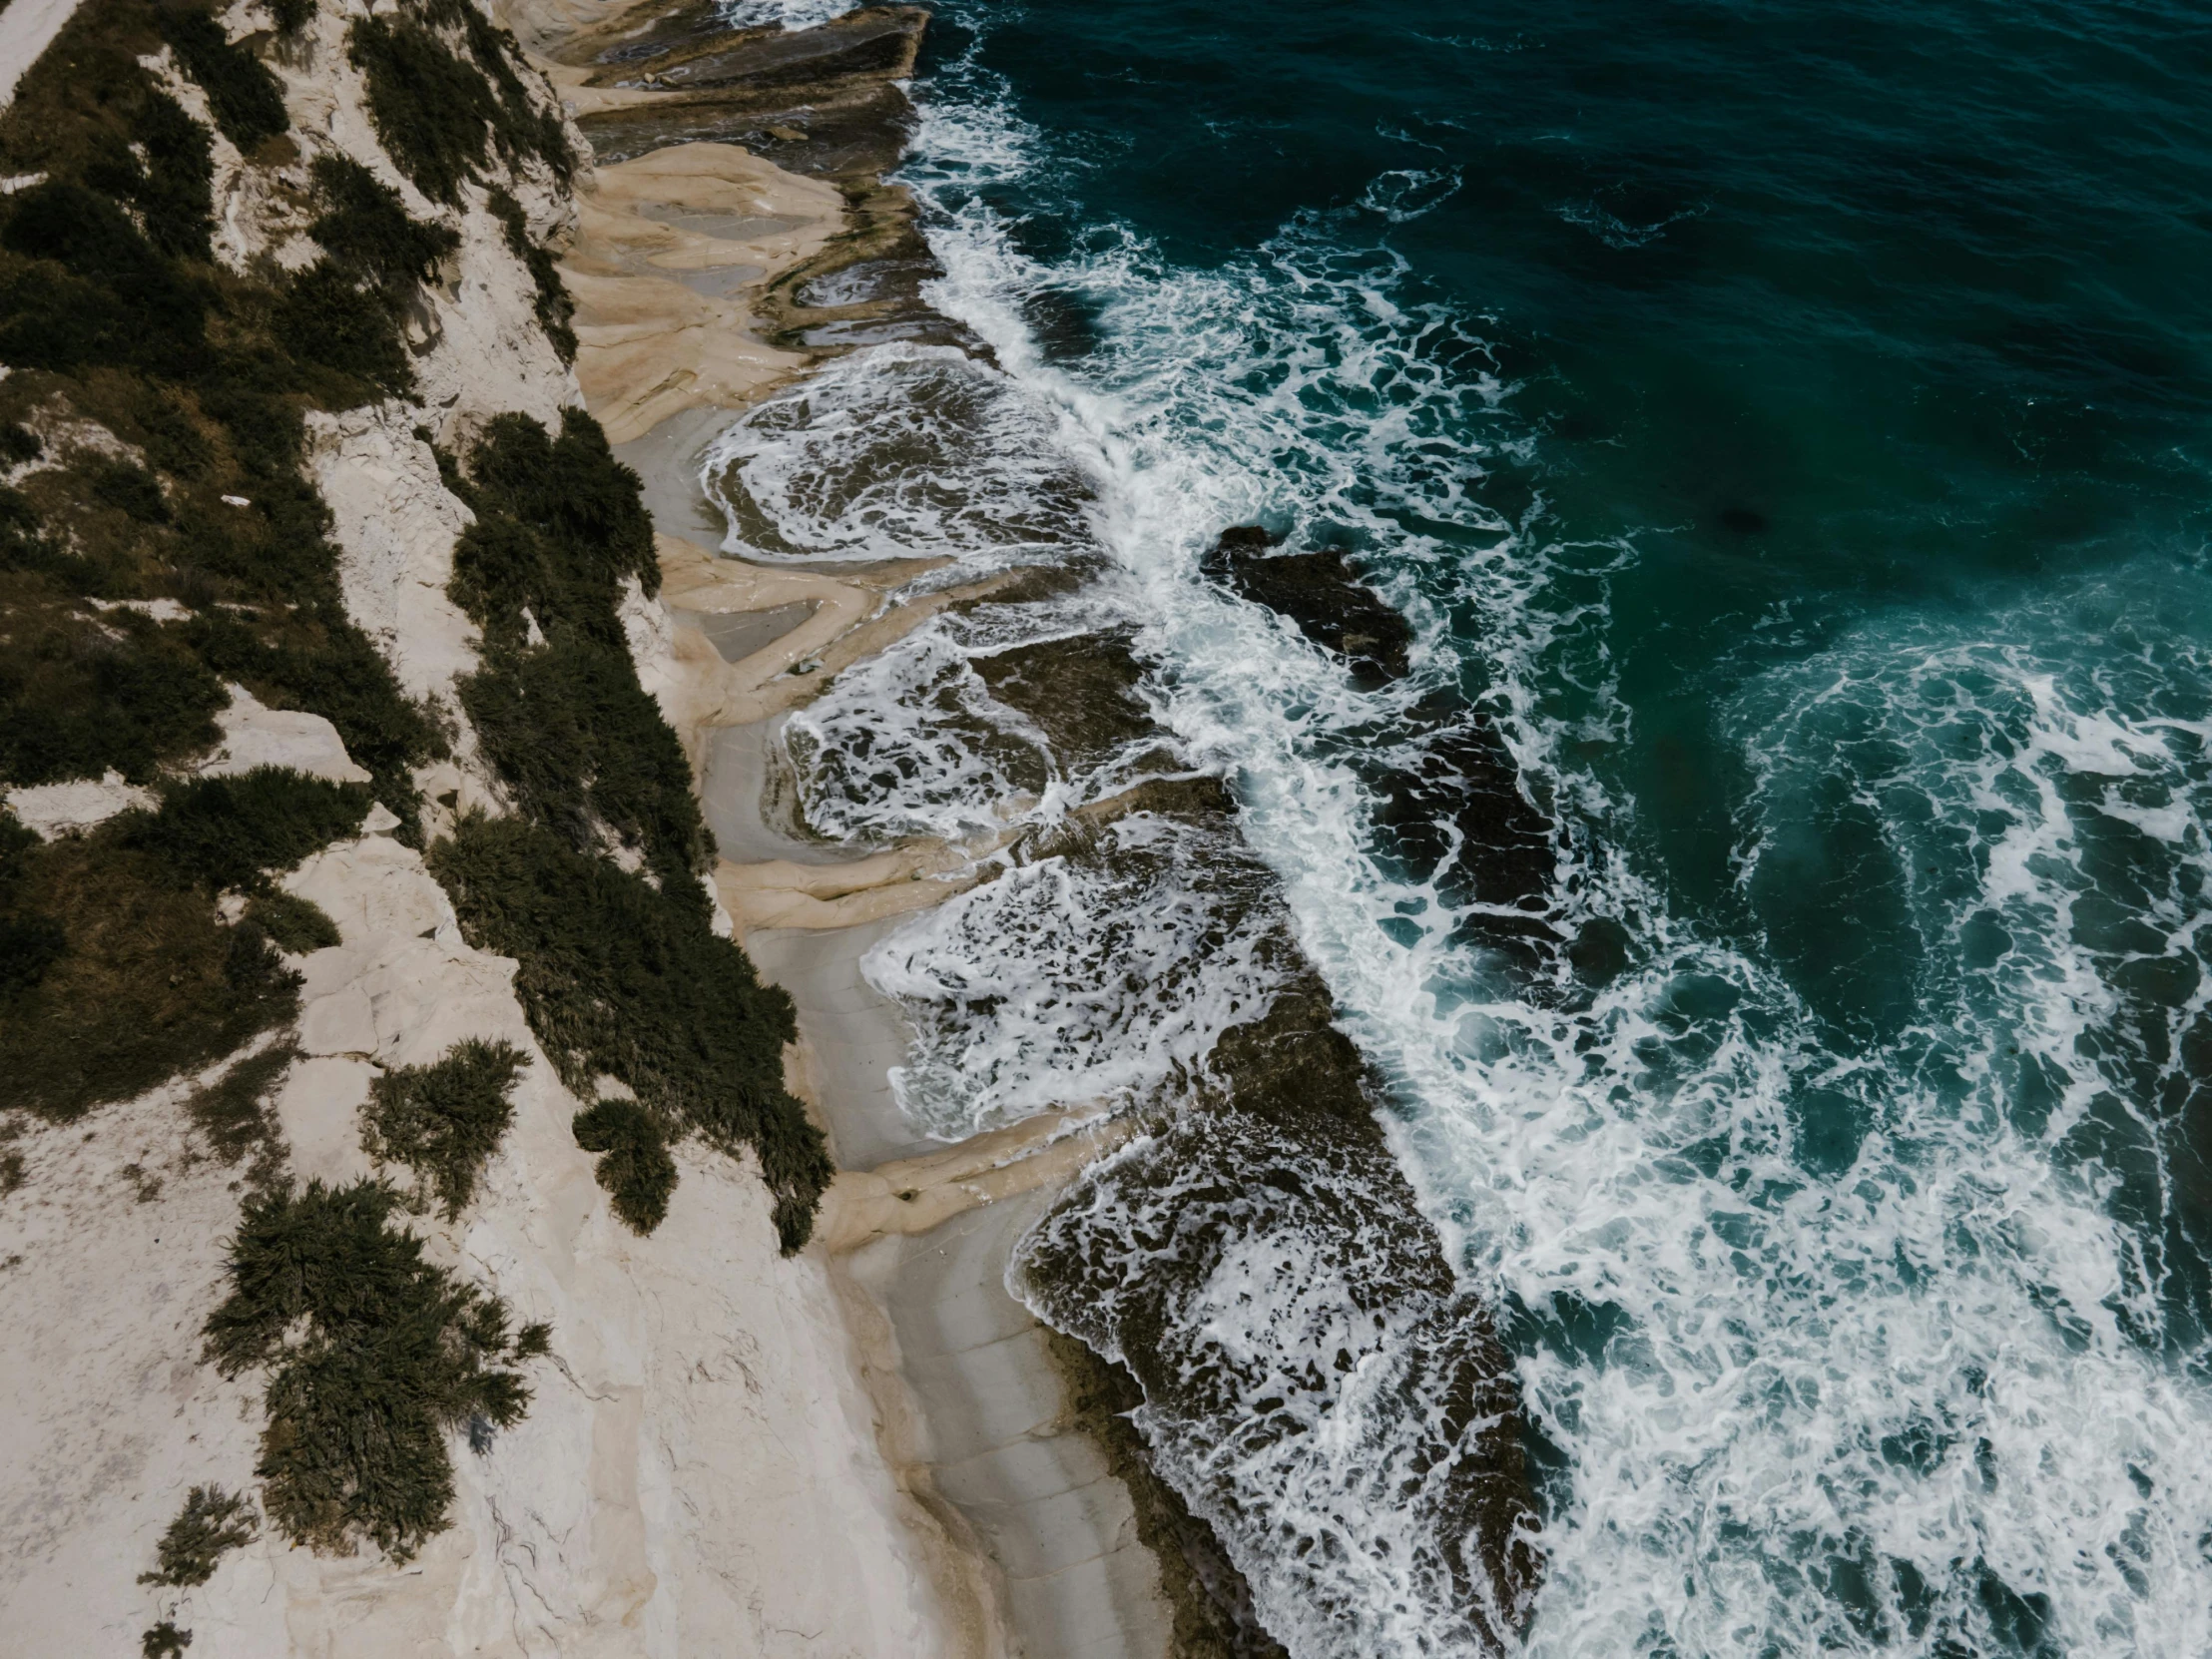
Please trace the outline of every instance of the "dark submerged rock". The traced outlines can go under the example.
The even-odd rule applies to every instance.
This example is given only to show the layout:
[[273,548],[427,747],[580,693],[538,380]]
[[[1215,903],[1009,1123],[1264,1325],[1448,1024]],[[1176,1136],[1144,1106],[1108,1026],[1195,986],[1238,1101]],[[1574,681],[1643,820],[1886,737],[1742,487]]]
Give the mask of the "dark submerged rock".
[[1434,724],[1415,741],[1412,760],[1377,771],[1369,779],[1378,797],[1375,820],[1383,847],[1423,877],[1434,881],[1446,901],[1469,912],[1461,930],[1533,967],[1536,950],[1557,937],[1548,916],[1557,857],[1550,818],[1525,794],[1519,768],[1494,721],[1485,711],[1438,697],[1414,711],[1415,718]]
[[1278,554],[1271,551],[1281,540],[1258,526],[1240,526],[1224,531],[1205,563],[1206,573],[1250,600],[1289,618],[1309,640],[1347,661],[1357,683],[1373,686],[1405,676],[1412,631],[1405,619],[1358,578],[1342,548],[1302,554]]
[[[1052,1324],[1125,1367],[1144,1394],[1134,1415],[1154,1464],[1222,1543],[1227,1563],[1302,1635],[1353,1628],[1363,1608],[1336,1600],[1327,1575],[1301,1580],[1301,1564],[1359,1552],[1364,1517],[1388,1511],[1412,1520],[1406,1576],[1461,1641],[1503,1652],[1525,1625],[1542,1568],[1512,1362],[1482,1301],[1459,1286],[1377,1122],[1374,1082],[1352,1043],[1334,1026],[1328,993],[1309,972],[1258,1020],[1226,1032],[1211,1061],[1212,1079],[1144,1144],[1085,1172],[1023,1244],[1017,1261],[1026,1293]],[[1399,1413],[1361,1441],[1350,1479],[1316,1447],[1362,1427],[1382,1367]],[[1240,1319],[1224,1288],[1265,1303]],[[1293,1502],[1270,1509],[1274,1480],[1291,1482]]]

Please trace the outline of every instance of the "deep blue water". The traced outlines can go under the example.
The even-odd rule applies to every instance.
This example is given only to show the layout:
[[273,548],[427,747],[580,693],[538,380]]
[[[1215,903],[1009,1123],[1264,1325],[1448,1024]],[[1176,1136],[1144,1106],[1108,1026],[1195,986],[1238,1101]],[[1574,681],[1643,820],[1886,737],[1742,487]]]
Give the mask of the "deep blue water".
[[[926,48],[912,180],[949,273],[938,301],[975,324],[1095,494],[1094,526],[1143,596],[1163,707],[1190,750],[1225,772],[1356,1036],[1393,1081],[1401,1154],[1465,1273],[1508,1321],[1542,1465],[1549,1568],[1528,1645],[1554,1654],[2212,1652],[2212,1016],[2205,981],[2212,806],[2212,576],[2205,561],[2212,406],[2212,18],[2184,4],[1811,3],[1004,4],[948,0]],[[1288,634],[1237,616],[1198,579],[1198,555],[1223,525],[1258,518],[1304,546],[1349,546],[1419,629],[1412,687],[1354,696]],[[1498,738],[1543,839],[1540,858],[1457,836],[1449,788],[1393,807],[1389,791],[1472,719]],[[1450,1619],[1413,1599],[1335,1630],[1300,1625],[1294,1571],[1261,1584],[1262,1611],[1301,1653],[1456,1652]],[[1331,1547],[1382,1561],[1400,1543],[1382,1509]],[[991,487],[1018,504],[1041,464]]]

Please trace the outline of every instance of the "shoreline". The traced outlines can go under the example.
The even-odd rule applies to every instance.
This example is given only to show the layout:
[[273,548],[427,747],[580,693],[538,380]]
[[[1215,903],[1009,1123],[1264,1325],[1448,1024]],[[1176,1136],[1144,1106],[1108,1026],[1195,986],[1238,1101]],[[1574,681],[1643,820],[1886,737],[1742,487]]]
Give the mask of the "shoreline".
[[[1170,1652],[1175,1622],[1158,1560],[1137,1534],[1136,1503],[1099,1440],[1078,1423],[1051,1332],[1005,1288],[1012,1244],[1083,1167],[1129,1136],[1128,1123],[1059,1112],[952,1144],[929,1140],[900,1117],[885,1074],[904,1059],[909,1032],[901,1011],[859,978],[858,956],[904,917],[982,879],[974,849],[915,843],[875,852],[796,839],[771,826],[762,810],[768,756],[784,717],[847,667],[948,607],[976,602],[1027,573],[1018,570],[884,605],[885,593],[944,561],[798,568],[760,565],[710,552],[726,529],[698,485],[700,452],[752,402],[805,376],[809,368],[755,356],[753,339],[714,358],[764,370],[687,383],[650,422],[621,414],[657,408],[652,390],[689,369],[703,286],[730,273],[715,306],[729,328],[756,320],[747,300],[836,240],[814,226],[721,224],[712,237],[663,238],[638,226],[712,200],[694,181],[748,179],[772,202],[798,195],[775,177],[707,153],[736,147],[691,143],[606,166],[580,195],[580,234],[563,267],[580,303],[578,380],[625,462],[640,474],[661,557],[664,679],[646,678],[693,759],[695,787],[721,846],[715,886],[758,970],[795,996],[801,1038],[787,1054],[788,1082],[830,1136],[838,1171],[806,1254],[821,1256],[856,1347],[885,1464],[934,1525],[921,1550],[937,1567],[941,1602],[980,1599],[989,1611],[974,1652],[1150,1657]],[[619,277],[591,276],[649,238],[662,246]]]

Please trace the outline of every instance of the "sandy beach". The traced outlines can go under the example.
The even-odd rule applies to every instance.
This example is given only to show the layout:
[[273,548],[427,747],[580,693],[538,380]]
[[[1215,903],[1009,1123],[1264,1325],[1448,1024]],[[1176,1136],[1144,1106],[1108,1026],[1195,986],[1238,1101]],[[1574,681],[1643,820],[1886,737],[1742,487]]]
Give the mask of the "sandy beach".
[[[748,399],[784,383],[794,364],[757,351],[748,299],[821,252],[824,228],[766,214],[678,218],[677,210],[719,200],[742,178],[757,208],[812,202],[770,169],[694,142],[678,167],[666,151],[599,169],[566,270],[579,300],[579,383],[643,485],[663,545],[663,611],[674,634],[675,683],[655,688],[695,759],[700,797],[721,853],[717,884],[761,973],[793,994],[800,1026],[789,1078],[829,1134],[840,1172],[813,1247],[841,1288],[855,1337],[879,1376],[884,1456],[986,1569],[1004,1651],[1044,1659],[1165,1655],[1174,1623],[1154,1557],[1137,1536],[1133,1501],[1099,1446],[1072,1421],[1042,1326],[1005,1288],[1010,1249],[1068,1178],[1120,1135],[1045,1122],[951,1146],[922,1135],[899,1113],[888,1074],[905,1059],[910,1032],[900,1008],[863,981],[859,958],[913,909],[941,901],[975,877],[970,849],[908,844],[886,853],[801,837],[764,807],[786,711],[943,606],[982,598],[996,583],[938,592],[886,611],[882,595],[923,565],[793,569],[704,557],[728,528],[699,485],[705,449]],[[711,360],[738,367],[696,377],[700,318],[737,336]],[[988,1173],[985,1182],[947,1180],[972,1165]]]

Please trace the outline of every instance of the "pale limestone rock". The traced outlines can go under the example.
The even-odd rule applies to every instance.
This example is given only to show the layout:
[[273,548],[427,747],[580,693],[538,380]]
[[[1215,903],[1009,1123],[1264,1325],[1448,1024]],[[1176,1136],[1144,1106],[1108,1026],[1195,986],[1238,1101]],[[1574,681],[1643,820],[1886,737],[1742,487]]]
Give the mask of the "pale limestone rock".
[[452,573],[452,543],[474,516],[442,486],[430,446],[413,436],[406,408],[387,405],[308,417],[314,479],[334,517],[333,536],[340,548],[340,581],[349,616],[377,643],[409,695],[451,697],[454,680],[476,668],[475,627],[445,592]]
[[276,1112],[291,1158],[291,1168],[301,1180],[319,1179],[332,1186],[343,1185],[372,1174],[373,1166],[361,1147],[358,1115],[377,1071],[366,1060],[311,1052],[289,1071],[276,1101]]
[[304,1001],[300,1023],[300,1047],[308,1055],[343,1055],[372,1053],[376,1046],[374,1008],[368,992],[358,983],[348,983],[330,994]]
[[125,810],[152,807],[156,802],[151,792],[128,783],[112,768],[99,780],[80,780],[8,790],[6,804],[19,822],[49,841],[66,834],[81,833]]
[[24,73],[48,47],[76,10],[80,0],[20,0],[0,12],[0,109],[9,104]]
[[326,718],[298,711],[271,710],[243,687],[231,685],[232,704],[215,717],[224,737],[213,757],[194,769],[201,776],[231,776],[265,766],[282,767],[334,783],[368,783],[371,775],[351,761],[335,728]]
[[117,610],[127,610],[162,623],[188,621],[193,614],[190,609],[177,600],[167,598],[112,600],[92,598],[82,601],[103,614]]

